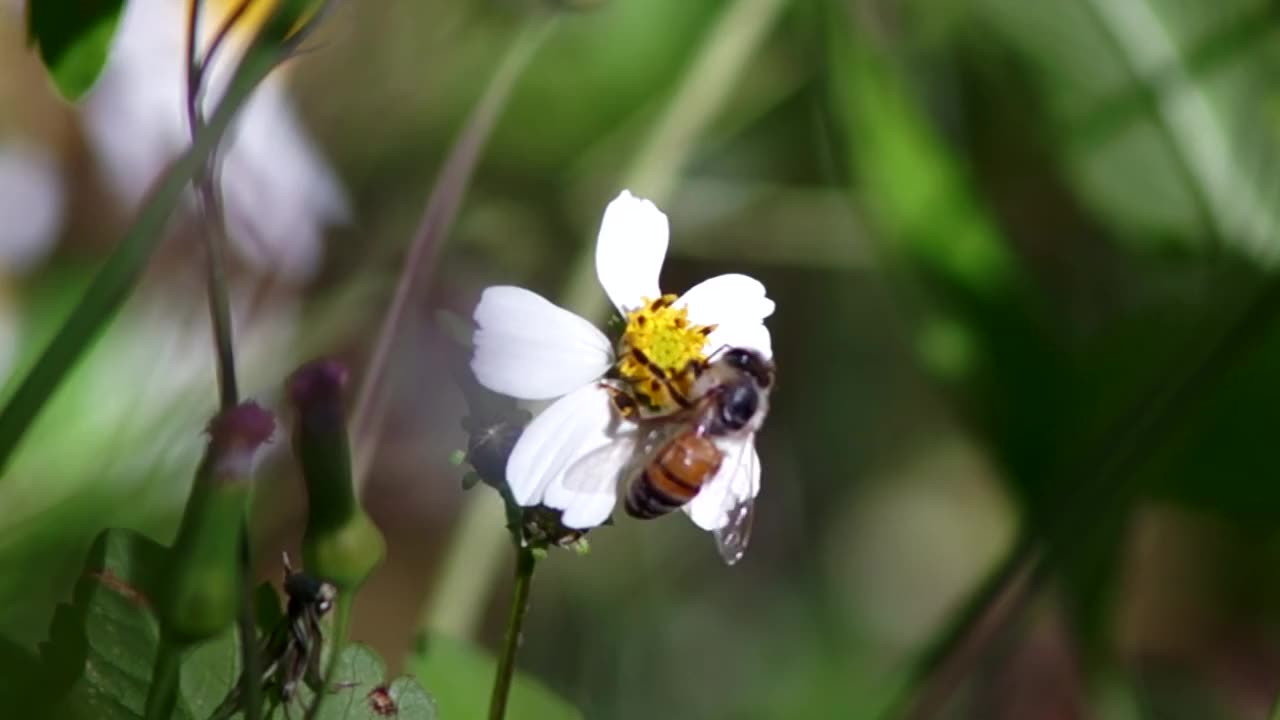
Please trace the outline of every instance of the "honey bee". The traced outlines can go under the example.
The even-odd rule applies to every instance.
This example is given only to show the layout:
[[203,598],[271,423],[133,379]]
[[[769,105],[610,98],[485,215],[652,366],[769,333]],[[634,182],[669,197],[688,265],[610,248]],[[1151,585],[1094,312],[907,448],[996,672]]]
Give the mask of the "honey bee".
[[[668,414],[633,418],[637,429],[621,436],[617,441],[589,453],[567,470],[564,484],[578,492],[612,492],[618,479],[625,483],[625,507],[627,514],[640,519],[653,519],[683,507],[696,524],[713,532],[722,559],[730,566],[742,558],[749,539],[755,498],[759,488],[758,460],[753,441],[767,414],[769,396],[774,380],[774,364],[762,354],[752,349],[733,347],[718,352],[695,369],[696,377],[684,407]],[[622,465],[621,472],[610,477],[610,471]]]

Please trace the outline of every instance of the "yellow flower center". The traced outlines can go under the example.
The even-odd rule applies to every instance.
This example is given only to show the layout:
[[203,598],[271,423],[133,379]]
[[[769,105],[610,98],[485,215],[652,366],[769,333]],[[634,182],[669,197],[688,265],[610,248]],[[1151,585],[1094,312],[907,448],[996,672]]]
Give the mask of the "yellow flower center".
[[697,368],[706,358],[704,351],[707,337],[715,327],[695,325],[689,322],[687,309],[672,307],[678,296],[669,294],[656,299],[643,298],[644,305],[626,314],[626,324],[620,343],[618,373],[631,387],[635,396],[654,410],[667,411],[678,409],[689,398]]

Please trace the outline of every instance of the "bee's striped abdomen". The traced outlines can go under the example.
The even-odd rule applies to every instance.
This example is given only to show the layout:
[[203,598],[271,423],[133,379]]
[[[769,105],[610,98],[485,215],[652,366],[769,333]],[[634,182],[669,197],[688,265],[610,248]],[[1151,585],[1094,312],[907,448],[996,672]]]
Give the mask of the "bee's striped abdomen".
[[629,487],[626,503],[627,513],[637,518],[648,519],[668,513],[688,503],[719,469],[723,457],[716,445],[707,438],[687,432],[675,438],[656,455]]

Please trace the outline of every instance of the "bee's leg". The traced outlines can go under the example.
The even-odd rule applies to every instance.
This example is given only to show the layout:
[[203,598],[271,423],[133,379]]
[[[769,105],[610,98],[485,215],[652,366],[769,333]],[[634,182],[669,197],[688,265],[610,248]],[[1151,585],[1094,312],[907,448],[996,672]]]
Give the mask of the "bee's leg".
[[667,379],[666,383],[668,391],[675,402],[683,409],[688,409],[692,404],[688,398],[673,382]]
[[655,390],[658,382],[665,387],[673,401],[683,409],[689,408],[691,404],[688,398],[679,389],[665,370],[660,366],[650,360],[644,352],[637,348],[632,348],[630,352],[633,358],[638,362],[643,365],[656,377],[653,381]]
[[631,395],[624,390],[607,383],[601,383],[600,386],[609,394],[612,404],[621,417],[628,419],[635,419],[639,417],[640,413],[640,406],[637,400]]
[[636,361],[647,368],[653,374],[658,378],[665,381],[667,378],[667,374],[663,368],[652,361],[643,351],[638,348],[631,348],[629,352]]

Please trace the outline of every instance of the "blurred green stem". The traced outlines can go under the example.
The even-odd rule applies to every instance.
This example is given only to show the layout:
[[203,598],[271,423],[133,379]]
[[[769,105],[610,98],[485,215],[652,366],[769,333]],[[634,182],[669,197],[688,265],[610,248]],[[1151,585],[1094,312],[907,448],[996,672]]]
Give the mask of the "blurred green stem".
[[[226,230],[215,185],[214,170],[216,147],[193,180],[198,200],[198,224],[206,252],[206,283],[211,323],[214,339],[220,401],[222,409],[234,407],[239,401],[235,366],[232,324],[223,250],[226,236]],[[211,55],[197,58],[198,29],[199,17],[204,4],[203,0],[191,0],[188,10],[186,56],[187,78],[186,114],[192,143],[196,138],[203,121],[199,106],[200,90],[205,69],[212,60]],[[232,22],[242,14],[246,2],[232,14]]]
[[[215,354],[220,407],[225,410],[235,407],[239,400],[234,348],[234,335],[226,277],[224,249],[227,233],[215,183],[216,145],[192,180],[199,200],[197,222],[206,252],[206,287]],[[240,521],[241,596],[237,619],[242,667],[240,696],[244,698],[245,720],[257,720],[261,715],[261,694],[258,680],[260,676],[253,594],[253,566],[247,503]],[[186,114],[192,143],[196,142],[204,122],[200,108],[201,90],[206,72],[214,60],[216,46],[212,46],[201,56],[197,49],[199,22],[204,6],[203,0],[190,0],[188,7],[186,50]],[[220,38],[240,19],[248,5],[248,0],[243,0],[230,16],[219,33]]]
[[[1192,407],[1212,389],[1212,378],[1224,376],[1236,360],[1248,354],[1280,318],[1280,279],[1266,275],[1255,286],[1223,288],[1222,292],[1237,296],[1221,317],[1208,318],[1203,324],[1209,331],[1193,333],[1193,337],[1211,336],[1201,347],[1169,353],[1170,357],[1191,356],[1190,361],[1166,374],[1138,399],[1136,407],[1111,422],[1098,453],[1081,454],[1082,461],[1065,469],[1060,483],[1077,482],[1075,493],[1066,498],[1050,525],[1036,529],[1034,537],[1024,538],[980,589],[938,647],[932,648],[915,676],[921,681],[885,717],[929,718],[938,715],[962,681],[985,654],[1020,623],[1027,607],[1055,570],[1074,560],[1094,543],[1099,519],[1114,517],[1141,489],[1135,486],[1143,463],[1159,442],[1176,434],[1179,423],[1192,415]],[[895,708],[906,708],[900,715]]]
[[498,660],[490,703],[488,720],[501,720],[505,717],[510,689],[514,673],[515,659],[520,643],[524,619],[527,613],[532,579],[536,564],[534,553],[528,548],[515,546],[516,564],[512,599],[502,652]]
[[179,202],[187,185],[201,170],[240,108],[280,60],[280,49],[259,36],[247,50],[209,122],[197,136],[191,147],[172,164],[158,182],[134,222],[91,282],[78,303],[0,412],[0,478],[14,451],[48,400],[93,341],[114,316],[134,288],[164,232],[167,220]]
[[168,720],[173,717],[177,702],[182,649],[168,637],[162,637],[158,648],[145,707],[145,720]]
[[365,487],[380,431],[383,410],[384,386],[390,352],[405,312],[415,294],[417,279],[430,276],[486,142],[516,83],[555,26],[559,15],[549,12],[526,26],[514,40],[492,75],[485,90],[464,124],[462,133],[454,143],[429,199],[402,268],[392,302],[385,314],[356,398],[351,425],[355,440],[355,485],[357,498]]
[[[623,174],[621,185],[661,206],[668,200],[695,146],[731,94],[751,57],[758,51],[788,0],[738,0],[727,7],[714,24],[668,103]],[[560,297],[564,306],[587,318],[604,321],[611,310],[596,278],[594,244],[586,243]]]
[[241,584],[240,601],[237,617],[237,633],[239,637],[242,671],[240,682],[241,696],[244,700],[244,720],[257,720],[261,717],[262,703],[261,687],[258,681],[262,674],[260,667],[262,660],[258,654],[256,611],[254,592],[254,574],[250,531],[247,510],[241,519],[240,532],[241,562]]
[[340,591],[335,603],[334,619],[329,639],[329,653],[321,677],[321,686],[316,692],[314,698],[305,715],[303,720],[313,720],[317,717],[324,703],[330,694],[323,689],[328,686],[338,663],[339,658],[347,642],[354,599],[352,593]]
[[[634,156],[621,181],[623,185],[661,205],[668,198],[695,144],[731,93],[749,60],[758,50],[788,0],[738,0],[727,7],[712,28],[650,134]],[[470,493],[435,588],[423,612],[422,627],[460,637],[469,637],[475,630],[484,604],[479,600],[490,595],[508,535],[500,529],[504,512],[501,499],[492,493]],[[561,304],[587,318],[604,321],[610,308],[596,278],[593,243],[585,243],[561,294]]]

